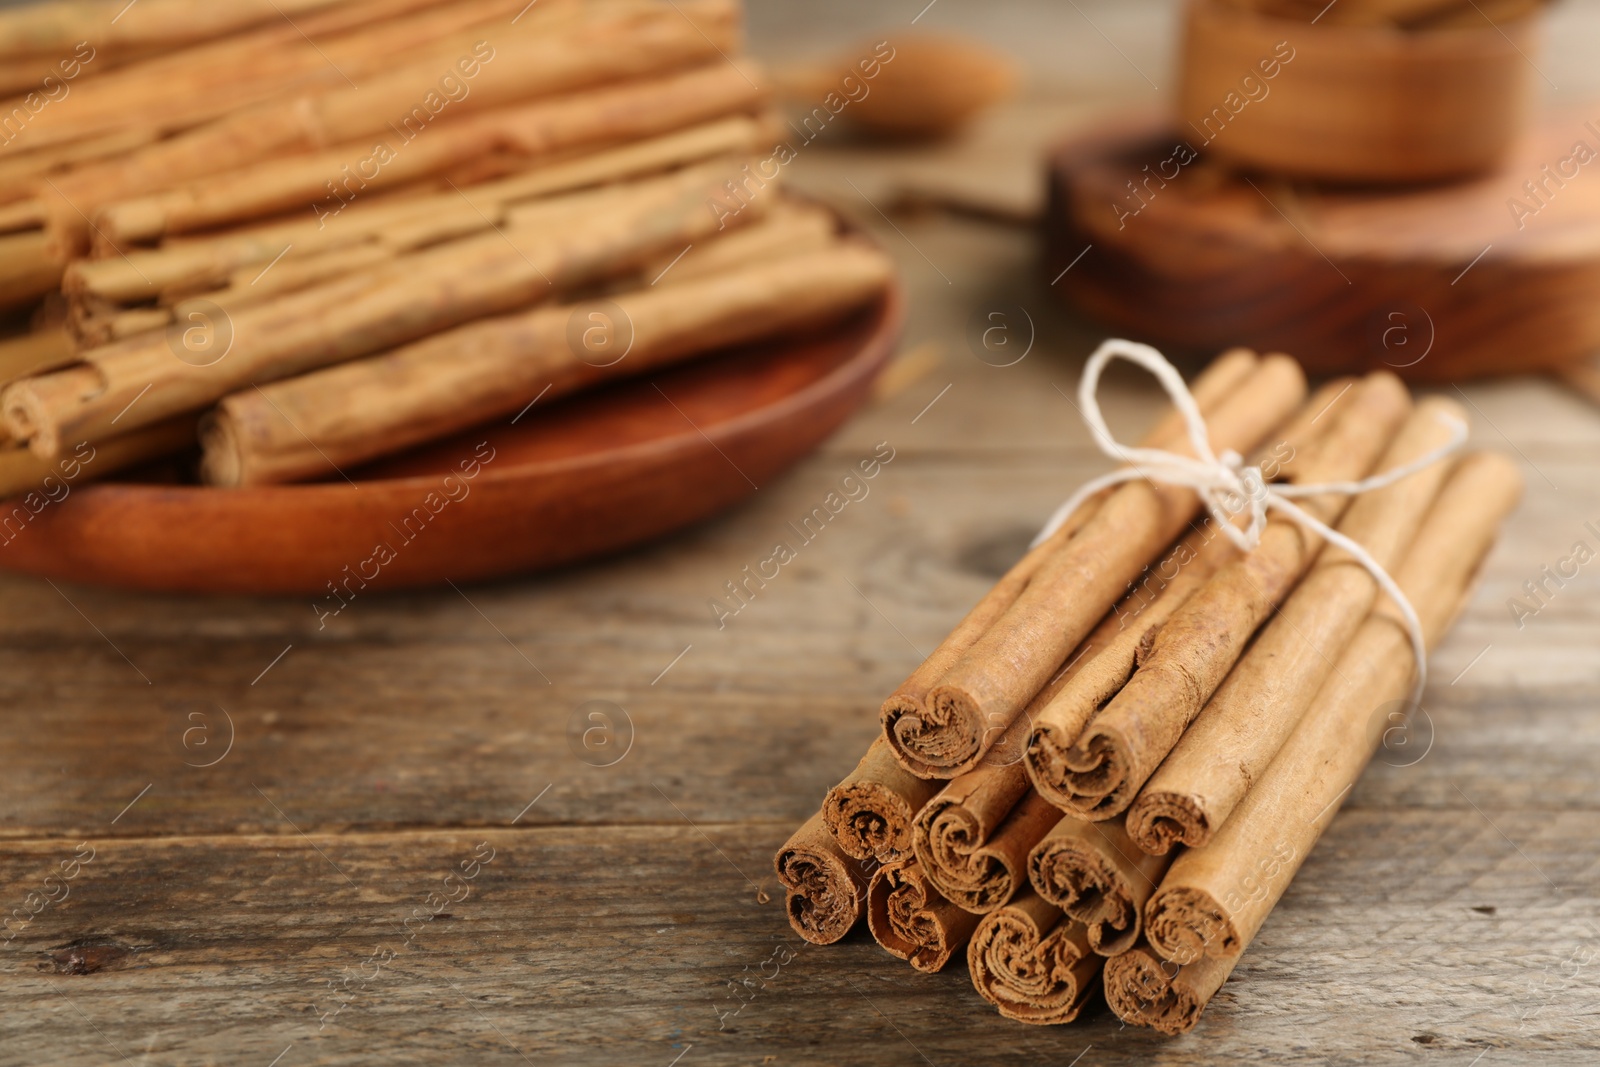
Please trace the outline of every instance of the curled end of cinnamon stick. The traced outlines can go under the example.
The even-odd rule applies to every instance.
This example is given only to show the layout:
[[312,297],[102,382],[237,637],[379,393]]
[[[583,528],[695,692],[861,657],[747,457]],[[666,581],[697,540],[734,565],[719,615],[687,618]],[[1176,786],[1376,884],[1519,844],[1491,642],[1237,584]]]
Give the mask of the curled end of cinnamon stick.
[[60,440],[55,422],[49,417],[49,407],[40,393],[40,383],[64,375],[69,375],[80,368],[69,368],[65,371],[55,372],[43,378],[23,379],[8,386],[0,396],[0,415],[12,439],[28,442],[32,451],[41,458],[52,459],[59,453]]
[[975,989],[1007,1018],[1034,1024],[1060,1024],[1075,1020],[1092,990],[1093,979],[1105,961],[1089,950],[1084,928],[1032,893],[1028,893],[986,917],[979,923],[968,948],[969,970]]
[[966,910],[980,914],[993,910],[1010,898],[1017,884],[1016,873],[1006,868],[1001,858],[983,847],[986,843],[984,829],[967,809],[960,804],[936,797],[926,805],[918,816],[913,833],[914,851],[932,884],[947,898]]
[[898,762],[882,737],[875,741],[852,773],[829,791],[822,805],[822,818],[844,852],[858,860],[874,859],[886,865],[909,857],[913,847],[913,822],[919,810],[935,794],[937,784],[910,775]]
[[1194,847],[1202,846],[1210,840],[1213,830],[1206,812],[1192,797],[1172,792],[1150,792],[1147,788],[1130,807],[1126,821],[1127,832],[1141,850],[1150,855],[1165,855],[1179,843]]
[[869,928],[877,942],[887,951],[925,973],[934,973],[942,969],[954,953],[964,945],[979,921],[977,917],[949,902],[937,892],[916,860],[909,859],[878,869],[869,886],[867,913]]
[[1237,957],[1242,950],[1241,938],[1226,909],[1208,893],[1197,888],[1182,885],[1159,889],[1146,906],[1144,920],[1146,935],[1152,947],[1164,957],[1182,964],[1192,963],[1204,957]]
[[890,790],[876,782],[842,783],[830,791],[824,801],[823,813],[829,829],[845,852],[856,859],[878,858],[886,862],[896,860],[911,851],[911,820],[914,814],[904,802]]
[[811,817],[774,856],[774,869],[786,892],[785,908],[791,925],[802,938],[816,944],[830,944],[842,939],[862,916],[867,878],[863,863],[845,855],[826,827],[819,812]]
[[1024,764],[1031,783],[1039,794],[1065,810],[1071,798],[1065,784],[1069,771],[1065,761],[1066,754],[1077,739],[1077,735],[1065,736],[1058,726],[1048,721],[1034,721],[1028,740],[1024,758]]
[[1130,948],[1140,935],[1140,920],[1132,888],[1117,869],[1083,841],[1071,837],[1048,836],[1034,849],[1029,859],[1030,882],[1039,895],[1085,926],[1090,947],[1101,956],[1115,955]]
[[1056,803],[1071,814],[1093,821],[1111,819],[1126,810],[1143,779],[1133,777],[1129,757],[1131,739],[1118,730],[1103,723],[1092,723],[1077,743],[1062,753],[1062,775],[1057,784],[1061,799]]
[[981,714],[972,700],[959,689],[939,687],[930,692],[924,701],[918,702],[893,696],[883,705],[881,715],[886,737],[901,765],[921,778],[952,778],[975,767],[983,755],[985,736]]
[[1150,1027],[1171,1036],[1189,1032],[1197,1023],[1206,1005],[1231,972],[1234,961],[1204,960],[1184,966],[1159,958],[1144,944],[1108,960],[1105,969],[1103,983],[1107,1002],[1117,1016],[1129,1024]]

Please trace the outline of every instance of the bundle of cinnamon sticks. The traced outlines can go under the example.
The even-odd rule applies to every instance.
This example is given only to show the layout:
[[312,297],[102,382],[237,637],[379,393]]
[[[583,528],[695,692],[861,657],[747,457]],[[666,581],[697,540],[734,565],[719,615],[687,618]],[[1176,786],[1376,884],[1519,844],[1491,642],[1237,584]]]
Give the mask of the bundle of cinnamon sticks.
[[0,139],[0,299],[29,325],[0,343],[0,498],[28,490],[77,447],[97,448],[96,475],[198,445],[200,479],[219,488],[335,477],[351,467],[573,391],[783,332],[819,328],[871,302],[890,282],[889,262],[818,209],[786,196],[765,162],[775,140],[765,78],[742,58],[739,0],[317,0],[229,6],[226,15],[194,0],[148,0],[110,29],[100,0],[76,0],[51,11],[0,17],[0,52],[81,37],[122,57],[114,66],[81,62],[68,107],[46,101]]
[[[1227,536],[1221,520],[1243,527],[1251,510],[1244,499],[1220,513],[1204,509],[1194,488],[1139,476],[1092,495],[1007,573],[880,709],[881,732],[855,770],[825,796],[820,810],[777,854],[777,872],[795,930],[816,944],[841,940],[864,914],[877,943],[922,971],[938,971],[964,947],[973,987],[1004,1016],[1030,1023],[1070,1023],[1098,987],[1121,1019],[1174,1035],[1191,1029],[1264,922],[1395,719],[1419,671],[1403,607],[1384,592],[1375,568],[1395,581],[1430,649],[1457,614],[1522,485],[1516,467],[1497,453],[1444,454],[1463,424],[1455,403],[1439,397],[1415,401],[1390,373],[1330,382],[1311,393],[1292,359],[1233,350],[1213,362],[1190,386],[1212,450],[1233,449],[1261,472],[1256,487],[1305,485],[1298,507],[1367,554],[1366,562],[1280,510],[1270,510],[1256,540]],[[1177,410],[1152,428],[1143,446],[1193,457],[1195,447]],[[1381,487],[1335,493],[1312,487],[1353,484],[1404,467],[1417,468]]]

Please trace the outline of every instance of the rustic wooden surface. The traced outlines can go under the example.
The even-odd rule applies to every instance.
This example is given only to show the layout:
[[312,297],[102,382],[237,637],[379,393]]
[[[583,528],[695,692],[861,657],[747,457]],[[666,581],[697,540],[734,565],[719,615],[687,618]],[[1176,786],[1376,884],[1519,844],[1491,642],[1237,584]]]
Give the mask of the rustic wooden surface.
[[[1066,396],[1099,331],[1058,311],[1025,231],[940,216],[884,221],[871,206],[897,182],[938,180],[1027,202],[1032,148],[1095,110],[1086,93],[1049,92],[1013,106],[959,146],[895,155],[816,144],[794,165],[803,185],[855,208],[899,256],[913,290],[906,347],[942,355],[940,366],[853,421],[816,455],[723,518],[625,557],[538,579],[358,599],[320,631],[309,601],[146,596],[0,576],[0,915],[50,902],[0,952],[0,1064],[558,1063],[563,1064],[1122,1064],[1275,1063],[1576,1064],[1600,1059],[1600,827],[1597,562],[1589,563],[1519,630],[1505,602],[1600,524],[1600,413],[1555,386],[1534,378],[1464,387],[1477,442],[1509,450],[1524,466],[1529,490],[1464,618],[1435,657],[1426,704],[1432,740],[1371,767],[1195,1034],[1174,1041],[1122,1026],[1099,1004],[1075,1026],[1037,1029],[1003,1021],[973,993],[962,969],[925,977],[877,949],[862,930],[830,949],[802,945],[786,927],[769,857],[870,742],[878,702],[978,597],[1072,485],[1102,468]],[[895,456],[844,511],[720,630],[707,603],[884,440]],[[1023,5],[1004,24],[1036,50],[1039,25],[1108,71],[1121,62],[1069,7]],[[1140,66],[1159,71],[1164,9],[1135,4],[1133,16],[1091,3],[1083,7]],[[849,39],[866,15],[832,6],[757,18],[758,40],[781,40],[790,19],[817,39]],[[970,322],[998,309],[1019,346],[1029,329],[1037,336],[1025,359],[1004,368],[979,361],[967,343]],[[1153,416],[1153,391],[1122,375],[1109,385],[1108,417],[1131,435]],[[735,1016],[729,981],[777,973]],[[613,702],[614,734],[582,736],[595,700]],[[974,11],[945,0],[919,24],[972,22]],[[1144,83],[1127,71],[1101,97],[1136,98]]]

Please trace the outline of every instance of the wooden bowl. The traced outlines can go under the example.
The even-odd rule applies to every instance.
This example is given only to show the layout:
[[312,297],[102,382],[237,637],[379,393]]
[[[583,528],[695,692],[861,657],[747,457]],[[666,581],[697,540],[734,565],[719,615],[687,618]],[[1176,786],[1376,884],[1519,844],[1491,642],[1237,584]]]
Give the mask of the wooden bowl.
[[1178,98],[1180,124],[1194,147],[1243,165],[1282,175],[1356,182],[1412,182],[1438,180],[1485,172],[1501,162],[1526,118],[1537,51],[1536,16],[1473,28],[1407,31],[1394,28],[1325,25],[1268,16],[1209,0],[1190,0],[1183,30]]
[[[1546,115],[1523,136],[1499,171],[1453,185],[1383,189],[1321,186],[1242,176],[1198,157],[1180,166],[1174,160],[1186,132],[1157,115],[1122,116],[1072,138],[1055,151],[1050,162],[1047,275],[1074,304],[1120,333],[1179,351],[1208,353],[1237,344],[1291,353],[1315,373],[1344,373],[1386,367],[1412,380],[1436,381],[1538,370],[1578,361],[1600,346],[1600,173],[1600,130],[1592,107]],[[1153,171],[1174,175],[1136,197],[1126,183]],[[1582,140],[1598,154],[1581,167],[1573,161],[1574,142]],[[1537,201],[1525,189],[1528,180],[1546,180],[1549,191]],[[1543,173],[1578,171],[1557,184]]]
[[[73,490],[63,502],[46,507],[0,550],[0,566],[55,578],[151,590],[220,593],[307,594],[328,610],[338,607],[331,588],[364,594],[372,589],[472,581],[566,564],[617,551],[703,519],[740,501],[812,450],[861,405],[898,339],[904,314],[904,295],[896,286],[873,306],[816,335],[753,345],[535,409],[517,424],[496,423],[351,472],[352,481],[239,489],[108,482]],[[478,468],[465,478],[463,464]]]

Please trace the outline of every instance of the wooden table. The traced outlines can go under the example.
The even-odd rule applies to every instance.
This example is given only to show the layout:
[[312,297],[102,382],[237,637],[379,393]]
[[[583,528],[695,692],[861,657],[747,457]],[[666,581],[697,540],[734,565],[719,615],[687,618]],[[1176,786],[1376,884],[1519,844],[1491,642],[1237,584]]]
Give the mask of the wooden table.
[[[1175,1042],[1120,1025],[1101,1004],[1070,1028],[1031,1028],[1002,1020],[972,992],[963,967],[924,977],[880,951],[862,930],[830,949],[802,944],[785,923],[770,855],[871,741],[877,705],[1018,554],[1039,522],[1080,480],[1103,469],[1067,396],[1098,331],[1057,309],[1027,231],[944,216],[888,221],[878,212],[894,182],[939,180],[1027,202],[1036,145],[1093,109],[1080,98],[1038,97],[1016,104],[958,146],[899,155],[816,145],[794,167],[801,185],[855,210],[900,258],[912,292],[907,347],[941,363],[854,421],[819,453],[724,518],[623,557],[536,579],[360,599],[321,630],[309,602],[143,596],[1,575],[0,912],[40,910],[0,951],[0,1064],[304,1064],[316,1063],[889,1064],[1357,1063],[1570,1064],[1598,1059],[1600,767],[1598,562],[1588,564],[1519,629],[1506,601],[1600,526],[1600,416],[1554,386],[1534,379],[1463,387],[1477,442],[1517,456],[1529,488],[1465,616],[1435,657],[1417,746],[1371,767],[1195,1034]],[[871,485],[720,629],[710,604],[881,441],[894,455]],[[1152,418],[1158,401],[1148,384],[1120,374],[1107,388],[1107,415],[1130,435]],[[998,310],[1023,359],[1003,368],[976,359],[966,336]],[[794,957],[736,1016],[728,984],[758,969]]]

